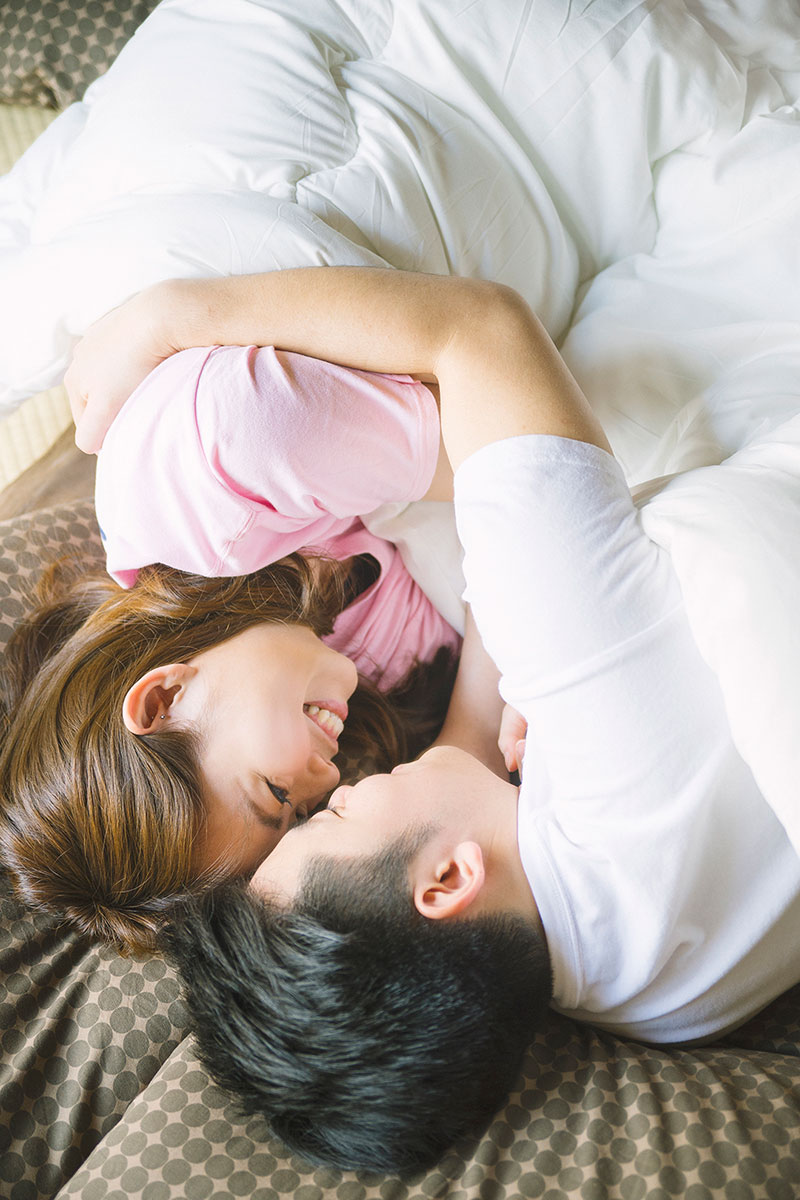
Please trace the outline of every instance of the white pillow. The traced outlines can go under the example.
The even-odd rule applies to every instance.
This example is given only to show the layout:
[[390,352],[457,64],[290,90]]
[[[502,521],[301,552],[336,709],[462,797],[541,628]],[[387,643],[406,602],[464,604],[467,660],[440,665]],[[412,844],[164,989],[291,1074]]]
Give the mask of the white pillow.
[[150,282],[162,277],[238,273],[314,263],[377,263],[498,278],[523,292],[557,338],[566,332],[579,282],[614,260],[652,246],[656,231],[652,166],[680,147],[700,145],[728,129],[742,103],[743,77],[677,0],[598,0],[590,6],[566,6],[558,0],[522,6],[515,0],[396,0],[163,0],[102,78],[39,139],[0,186],[0,410],[59,380],[75,339],[92,320]]

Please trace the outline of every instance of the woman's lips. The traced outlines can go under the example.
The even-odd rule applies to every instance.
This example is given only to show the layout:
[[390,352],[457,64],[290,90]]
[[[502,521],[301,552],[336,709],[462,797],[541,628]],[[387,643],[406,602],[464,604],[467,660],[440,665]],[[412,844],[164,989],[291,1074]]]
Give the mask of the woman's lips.
[[317,700],[312,703],[321,709],[325,709],[339,717],[343,723],[346,721],[348,716],[348,706],[346,702],[332,699]]
[[347,714],[347,705],[336,702],[325,701],[311,704],[304,704],[303,708],[305,714],[334,744],[338,744],[338,739],[342,732]]

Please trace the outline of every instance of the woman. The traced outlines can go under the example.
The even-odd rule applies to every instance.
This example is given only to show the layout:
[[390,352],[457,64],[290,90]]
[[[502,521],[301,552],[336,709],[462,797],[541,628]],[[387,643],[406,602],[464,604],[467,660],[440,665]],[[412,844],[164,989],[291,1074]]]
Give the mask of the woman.
[[[355,515],[388,500],[414,500],[446,485],[434,396],[419,380],[365,375],[293,355],[233,345],[172,355],[138,387],[107,439],[98,468],[98,507],[111,570],[129,591],[106,579],[80,579],[62,565],[47,576],[39,609],[18,633],[9,651],[6,730],[0,764],[2,854],[27,902],[66,915],[83,929],[126,947],[147,948],[174,899],[224,876],[251,871],[289,827],[325,800],[340,778],[336,754],[350,761],[370,750],[375,767],[387,768],[429,744],[440,725],[458,639],[406,573],[393,547],[368,533]],[[152,366],[151,322],[139,322],[141,306],[163,298],[170,321],[181,311],[191,323],[204,282],[177,306],[171,285],[155,289],[104,319],[80,345],[68,382],[103,358],[103,347],[124,345],[140,376]],[[233,336],[216,307],[203,341],[248,342],[248,330]],[[250,300],[242,294],[236,319],[246,325]]]

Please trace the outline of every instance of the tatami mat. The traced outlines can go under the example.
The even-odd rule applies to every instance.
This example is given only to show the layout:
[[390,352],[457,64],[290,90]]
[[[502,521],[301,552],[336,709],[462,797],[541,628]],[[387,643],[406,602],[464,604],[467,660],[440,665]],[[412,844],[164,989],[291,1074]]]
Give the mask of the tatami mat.
[[[0,488],[6,486],[28,466],[44,453],[70,423],[70,414],[65,390],[59,387],[32,397],[23,403],[15,412],[0,420]],[[0,175],[7,173],[15,161],[57,115],[55,111],[33,107],[7,106],[0,105]]]
[[7,173],[15,161],[58,114],[55,110],[26,106],[0,105],[0,174]]

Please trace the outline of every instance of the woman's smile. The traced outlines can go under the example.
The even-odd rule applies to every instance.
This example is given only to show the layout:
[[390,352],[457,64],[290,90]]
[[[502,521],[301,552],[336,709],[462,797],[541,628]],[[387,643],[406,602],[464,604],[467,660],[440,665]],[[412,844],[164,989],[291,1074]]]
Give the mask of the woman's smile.
[[347,715],[347,704],[326,700],[318,703],[304,704],[303,709],[304,713],[326,736],[337,750],[338,748],[338,739],[341,735]]

